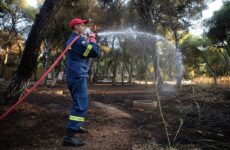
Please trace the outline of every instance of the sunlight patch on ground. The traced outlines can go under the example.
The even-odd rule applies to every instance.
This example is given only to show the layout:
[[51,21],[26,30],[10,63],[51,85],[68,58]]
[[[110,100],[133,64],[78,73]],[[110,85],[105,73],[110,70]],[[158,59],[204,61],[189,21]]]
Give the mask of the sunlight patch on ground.
[[[152,81],[147,81],[147,82],[143,80],[134,80],[133,82],[134,84],[145,85],[152,85],[155,83]],[[183,80],[182,83],[184,85],[188,85],[193,84],[191,80]],[[112,83],[112,80],[105,79],[103,80],[98,80],[99,84],[100,82],[103,83]],[[164,83],[172,85],[176,85],[176,81],[164,81]],[[128,83],[128,80],[124,80],[124,83]]]
[[138,90],[132,91],[129,90],[125,91],[115,90],[111,91],[99,90],[88,90],[90,94],[96,93],[105,94],[128,94],[135,93],[142,94],[140,93],[145,93],[147,92],[143,90],[141,91],[136,91]]
[[[182,83],[182,85],[190,85],[195,84],[190,80],[183,80]],[[174,85],[176,85],[176,81],[164,81],[165,84]]]

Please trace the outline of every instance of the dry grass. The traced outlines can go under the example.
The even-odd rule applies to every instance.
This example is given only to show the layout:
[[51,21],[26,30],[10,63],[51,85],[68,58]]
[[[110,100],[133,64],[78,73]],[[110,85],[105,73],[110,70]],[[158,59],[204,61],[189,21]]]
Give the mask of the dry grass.
[[[202,76],[200,77],[199,77],[192,79],[192,82],[199,85],[214,85],[214,79],[210,77]],[[223,77],[218,77],[217,79],[217,83],[218,85],[230,87],[230,76],[221,76]]]
[[131,150],[164,150],[166,149],[161,146],[162,145],[157,144],[155,140],[153,139],[154,140],[150,140],[143,144],[134,144]]

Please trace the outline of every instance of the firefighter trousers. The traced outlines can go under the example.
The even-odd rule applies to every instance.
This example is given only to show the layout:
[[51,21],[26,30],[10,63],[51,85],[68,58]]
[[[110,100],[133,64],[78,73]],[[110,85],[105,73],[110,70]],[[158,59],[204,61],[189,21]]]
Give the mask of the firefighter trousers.
[[73,100],[73,104],[71,109],[68,123],[67,128],[69,130],[77,131],[82,126],[84,121],[85,121],[85,117],[87,113],[88,107],[88,101],[87,84],[87,79],[86,77],[82,77],[71,81],[67,81],[68,87],[71,94]]

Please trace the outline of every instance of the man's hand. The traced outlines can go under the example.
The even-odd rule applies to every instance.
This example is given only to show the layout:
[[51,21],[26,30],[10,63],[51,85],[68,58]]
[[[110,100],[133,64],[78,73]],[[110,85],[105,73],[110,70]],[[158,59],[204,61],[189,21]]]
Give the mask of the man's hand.
[[95,42],[96,44],[96,37],[95,33],[91,31],[89,34],[89,42]]

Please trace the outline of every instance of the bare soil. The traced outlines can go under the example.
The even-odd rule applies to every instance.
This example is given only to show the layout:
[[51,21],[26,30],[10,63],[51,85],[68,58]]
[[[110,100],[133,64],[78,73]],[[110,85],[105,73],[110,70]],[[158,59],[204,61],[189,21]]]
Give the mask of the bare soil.
[[[103,150],[156,149],[165,148],[168,144],[163,126],[158,109],[148,112],[133,109],[132,105],[132,101],[137,100],[155,99],[154,86],[145,85],[119,86],[112,86],[108,84],[97,84],[89,87],[90,108],[86,119],[85,126],[90,130],[90,134],[81,134],[75,135],[86,141],[86,145],[77,149],[87,150]],[[163,87],[163,91],[160,91],[160,98],[163,110],[169,129],[170,144],[178,149],[220,149],[218,150],[230,149],[230,101],[224,97],[224,89],[220,87],[209,87],[185,86],[180,90],[168,85]],[[62,142],[68,117],[68,111],[71,107],[72,101],[67,89],[67,85],[61,84],[54,88],[49,88],[41,86],[32,93],[23,104],[19,106],[15,112],[11,114],[8,118],[0,123],[0,150],[21,149],[61,149],[75,149],[77,148],[63,147]],[[0,85],[0,98],[1,98],[7,85]],[[1,113],[5,107],[1,106]]]

